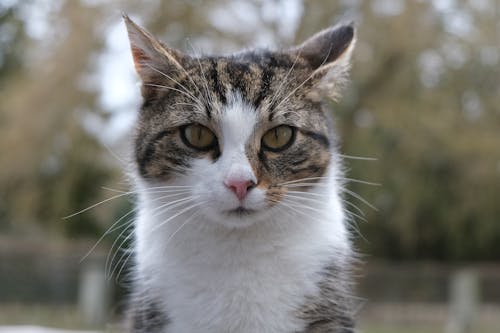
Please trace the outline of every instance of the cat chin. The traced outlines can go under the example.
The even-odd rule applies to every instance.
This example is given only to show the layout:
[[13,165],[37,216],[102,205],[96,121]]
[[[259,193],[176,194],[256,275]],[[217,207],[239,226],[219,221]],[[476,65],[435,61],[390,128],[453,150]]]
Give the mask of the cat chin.
[[251,227],[255,225],[266,223],[270,220],[270,213],[268,210],[264,210],[248,209],[239,207],[231,210],[227,210],[219,212],[207,212],[206,216],[210,221],[226,228],[233,229],[243,229]]

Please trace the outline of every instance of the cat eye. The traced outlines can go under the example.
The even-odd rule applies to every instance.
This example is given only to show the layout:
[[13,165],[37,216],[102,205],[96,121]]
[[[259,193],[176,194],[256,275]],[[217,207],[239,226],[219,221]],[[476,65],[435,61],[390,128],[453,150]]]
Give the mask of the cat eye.
[[280,125],[266,132],[262,138],[262,145],[265,149],[276,152],[281,151],[287,148],[292,144],[295,139],[295,128],[290,126],[284,125]]
[[181,137],[184,143],[188,146],[195,149],[200,150],[207,150],[212,148],[216,143],[216,138],[214,133],[206,127],[202,125],[198,124],[190,124],[181,128]]

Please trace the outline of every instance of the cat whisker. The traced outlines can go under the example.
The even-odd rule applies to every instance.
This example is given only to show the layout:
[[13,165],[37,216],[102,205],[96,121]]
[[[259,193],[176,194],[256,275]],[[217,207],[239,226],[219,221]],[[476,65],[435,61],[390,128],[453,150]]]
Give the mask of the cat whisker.
[[[282,202],[282,205],[288,208],[288,210],[282,210],[286,213],[290,215],[290,211],[293,211],[300,216],[304,216],[310,219],[317,221],[321,221],[320,216],[316,217],[306,214],[306,210],[311,210],[312,207],[305,205],[300,204],[292,200],[287,202]],[[367,221],[364,218],[356,214],[346,210],[346,215],[347,213],[346,219],[347,225],[352,229],[364,239],[364,238],[356,222],[353,218],[353,216],[357,217],[365,221]],[[296,207],[305,209],[302,211]],[[312,210],[316,212],[318,211]]]
[[191,103],[182,102],[178,102],[171,105],[174,106],[190,106],[194,108],[198,108],[199,106],[199,105]]
[[[276,109],[278,109],[280,105],[287,101],[294,93],[309,81],[318,73],[315,71],[313,71],[307,78],[290,92],[286,97],[281,100],[275,108]],[[328,53],[325,57],[323,61],[318,67],[319,68],[325,64],[328,58],[331,51],[331,47]]]
[[312,192],[300,191],[288,190],[288,188],[286,193],[288,193],[301,195],[305,195],[312,196],[322,198],[324,201],[326,198],[325,194],[318,193]]
[[[208,82],[205,76],[201,66],[200,57],[198,56],[199,52],[195,49],[193,45],[190,41],[188,38],[187,42],[192,51],[196,56],[195,57],[198,63],[200,71],[201,72],[204,79],[203,85],[204,84],[205,91],[208,95],[209,88],[208,90],[207,82]],[[202,94],[199,88],[197,87],[200,94]]]
[[101,189],[106,190],[112,192],[119,193],[123,194],[130,193],[130,191],[127,191],[115,189],[109,187],[103,186],[101,186]]
[[[162,191],[159,190],[155,191],[148,192],[145,194],[149,194],[154,195],[155,198],[152,200],[156,200],[155,201],[167,198],[172,197],[183,195],[187,195],[191,193],[191,191],[190,190],[174,191]],[[155,197],[158,195],[160,195],[159,197]]]
[[[185,192],[182,192],[170,194],[160,196],[150,200],[152,201],[150,202],[155,202],[164,200],[170,198],[181,196],[185,196],[191,192],[189,191]],[[161,192],[153,192],[156,193],[163,193]]]
[[187,87],[183,85],[179,82],[167,74],[150,65],[151,64],[147,64],[148,67],[155,71],[174,82],[174,83],[182,88],[186,94],[190,96],[193,100],[200,102],[199,99],[194,96]]
[[304,197],[304,196],[289,194],[291,192],[287,192],[285,195],[287,198],[298,199],[314,203],[323,204],[324,202],[324,200],[321,200],[317,198]]
[[111,197],[103,200],[92,205],[88,207],[70,215],[63,217],[63,220],[69,219],[73,217],[88,211],[98,206],[108,202],[116,199],[130,194],[130,192],[126,192]]
[[184,195],[191,193],[191,190],[185,189],[172,189],[170,190],[166,189],[164,190],[158,189],[154,190],[148,190],[134,191],[127,193],[132,195],[141,193],[145,194],[156,195],[169,195],[173,196]]
[[119,194],[103,200],[89,206],[81,210],[69,215],[62,218],[64,220],[69,219],[73,217],[88,211],[103,204],[122,197],[133,194],[146,192],[151,193],[157,193],[152,190],[166,190],[158,192],[159,193],[167,193],[166,189],[167,190],[176,191],[180,191],[180,189],[194,188],[194,186],[179,186],[163,186],[148,188],[140,190],[128,191],[124,191],[116,190],[108,188],[104,188],[113,191],[118,192]]
[[152,188],[150,189],[144,189],[135,191],[131,191],[127,193],[130,194],[137,194],[141,193],[150,194],[158,194],[179,193],[188,193],[192,191],[192,189],[186,188]]
[[357,183],[374,186],[381,186],[381,184],[379,183],[371,182],[363,180],[342,177],[338,179],[348,182]]
[[145,86],[148,86],[163,89],[175,91],[180,93],[181,94],[186,96],[187,97],[188,97],[195,102],[199,102],[199,100],[191,94],[187,94],[187,93],[181,90],[176,88],[170,87],[163,85],[148,83],[144,83]]
[[359,160],[372,161],[377,161],[378,159],[379,158],[368,157],[356,156],[350,155],[340,154],[337,156],[339,156],[345,159]]
[[[285,198],[282,203],[289,208],[294,211],[301,214],[305,214],[305,212],[296,209],[297,207],[302,208],[309,211],[317,211],[315,208],[295,201],[298,200],[307,201],[320,204],[325,202],[319,199],[325,197],[320,194],[308,192],[293,191],[289,191],[285,194]],[[359,229],[353,218],[354,217],[366,222],[366,218],[364,216],[364,212],[358,207],[354,204],[346,200],[341,200],[346,204],[352,207],[357,210],[359,214],[352,212],[345,208],[344,209],[349,218],[353,223],[348,224],[359,234],[361,234]],[[317,197],[318,199],[315,198],[305,197],[302,195],[307,195]],[[298,195],[290,195],[289,193],[300,194]],[[289,202],[293,205],[288,205]],[[307,217],[310,218],[310,216]]]
[[[288,208],[290,212],[295,212],[299,217],[302,216],[310,220],[317,221],[321,221],[321,219],[317,216],[312,216],[305,211],[307,210],[311,210],[315,213],[321,213],[320,211],[313,209],[307,205],[303,205],[292,200],[282,200],[280,203],[284,206]],[[299,208],[303,208],[305,210],[300,210]]]
[[[210,94],[210,90],[208,86],[208,81],[203,70],[200,59],[199,57],[196,57],[199,67],[199,71],[201,74],[203,78],[203,87],[205,91],[206,96],[205,99],[207,99],[208,104],[211,105],[215,105],[212,95]],[[194,53],[196,53],[196,50],[195,50],[193,45],[188,41],[189,44]],[[199,93],[202,95],[204,95],[200,93],[202,92]]]
[[110,277],[114,275],[117,268],[121,261],[121,266],[119,270],[116,273],[116,281],[118,281],[119,277],[120,277],[123,270],[128,262],[132,256],[134,252],[134,250],[130,249],[126,250],[124,250],[124,252],[122,256],[120,258],[112,272],[110,273]]
[[[349,219],[350,218],[354,217],[359,219],[363,221],[363,222],[367,222],[366,218],[363,216],[353,212],[345,208],[344,209],[345,212]],[[356,222],[354,221],[356,220],[352,219],[353,222]]]
[[345,199],[342,199],[342,202],[347,205],[353,208],[360,214],[363,216],[365,216],[364,212],[356,205],[353,203]]
[[[300,212],[303,214],[305,214],[306,213],[299,210],[297,209],[299,208],[303,208],[301,209],[307,210],[311,212],[322,214],[324,214],[324,211],[301,203],[291,198],[285,198],[280,202],[284,203],[288,203],[292,205],[288,207],[293,207],[293,210]],[[312,217],[308,215],[308,218]]]
[[[115,262],[115,258],[116,260],[118,255],[121,251],[126,251],[121,247],[128,241],[133,237],[134,233],[130,231],[131,227],[134,227],[134,224],[132,223],[121,232],[117,237],[113,243],[108,253],[105,264],[105,270],[107,273],[108,279],[112,277],[116,267],[123,257],[123,255],[121,256],[119,261],[115,263],[115,268],[112,267]],[[124,238],[115,250],[114,249],[116,245],[117,245],[121,238],[126,232],[130,232]],[[111,257],[112,252],[113,256]]]
[[292,188],[309,187],[327,187],[331,186],[329,184],[313,183],[295,183],[293,184],[283,185],[284,188]]
[[169,243],[173,238],[184,226],[193,221],[196,216],[199,212],[200,211],[195,211],[192,215],[187,218],[185,222],[181,224],[181,226],[176,229],[169,237],[166,241],[165,244],[165,245],[169,244]]
[[149,187],[145,188],[145,190],[158,189],[182,189],[187,188],[191,189],[196,187],[195,186],[189,185],[165,185],[161,186],[157,186]]
[[181,210],[175,214],[169,217],[169,218],[153,228],[152,228],[151,232],[157,231],[158,229],[162,227],[175,218],[194,208],[198,207],[206,203],[208,201],[201,201],[203,202],[198,202]]
[[348,194],[357,199],[375,211],[378,211],[378,209],[374,206],[371,204],[365,199],[360,195],[352,191],[347,189],[348,188],[343,188],[343,191]]
[[127,166],[128,164],[127,162],[111,149],[111,147],[106,144],[107,143],[102,142],[101,143],[111,155],[112,156],[123,166]]
[[353,213],[348,210],[346,210],[346,220],[345,218],[346,224],[350,230],[352,230],[358,235],[365,241],[367,241],[366,239],[361,232],[360,228],[358,227],[358,223],[356,222],[355,217],[359,218],[360,219],[364,222],[367,220],[363,218],[358,216],[358,215]]
[[156,217],[163,214],[168,211],[183,205],[184,204],[188,203],[194,199],[197,199],[195,198],[189,197],[185,197],[180,199],[169,202],[154,208],[152,211],[152,217]]
[[307,180],[319,180],[328,179],[330,178],[325,176],[321,176],[319,177],[308,177],[294,180],[281,183],[280,183],[276,185],[280,186],[297,183],[299,182],[303,182]]
[[[131,256],[133,251],[130,251],[130,253],[124,252],[116,262],[115,266],[116,267],[112,268],[113,264],[117,258],[119,252],[122,247],[133,235],[133,233],[131,233],[124,238],[111,259],[109,261],[109,255],[106,263],[106,267],[109,267],[109,271],[108,276],[110,277],[114,275],[117,270],[117,277],[120,275],[124,267]],[[168,205],[164,205],[157,207],[154,211],[165,208],[170,209],[176,207],[178,207],[190,202],[193,198],[184,198],[182,199],[176,200],[168,203]],[[201,202],[183,209],[179,213],[175,214],[165,221],[153,229],[153,231],[164,225],[172,219],[180,215],[197,206],[204,204],[206,202]],[[123,231],[122,231],[113,244],[111,251],[116,246],[117,242],[129,228],[130,226]],[[121,262],[121,268],[118,270],[118,266]],[[155,216],[162,213],[165,209],[162,212],[152,215]]]
[[282,89],[284,86],[288,78],[288,77],[293,70],[299,58],[300,54],[300,52],[297,52],[297,54],[291,67],[288,71],[285,76],[282,80],[271,100],[269,103],[270,106],[272,106],[276,99],[280,97],[283,90]]
[[133,219],[131,219],[119,226],[117,226],[122,220],[131,214],[137,212],[138,208],[135,208],[130,210],[130,211],[123,215],[106,230],[102,235],[90,249],[80,260],[80,263],[84,261],[95,249],[102,241],[106,236],[113,232],[122,228],[128,224],[133,222]]

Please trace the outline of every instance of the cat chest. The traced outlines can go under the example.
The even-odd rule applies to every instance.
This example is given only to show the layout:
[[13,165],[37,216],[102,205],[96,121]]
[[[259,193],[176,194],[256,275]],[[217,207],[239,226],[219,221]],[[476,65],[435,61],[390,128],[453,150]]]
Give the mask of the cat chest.
[[214,262],[205,258],[204,264],[200,261],[188,266],[186,262],[170,268],[170,274],[165,278],[168,282],[164,287],[164,298],[171,322],[173,332],[277,332],[299,332],[305,324],[295,316],[304,304],[307,296],[313,296],[317,291],[315,273],[311,266],[274,256],[258,258],[247,258],[239,262],[232,257],[232,262]]

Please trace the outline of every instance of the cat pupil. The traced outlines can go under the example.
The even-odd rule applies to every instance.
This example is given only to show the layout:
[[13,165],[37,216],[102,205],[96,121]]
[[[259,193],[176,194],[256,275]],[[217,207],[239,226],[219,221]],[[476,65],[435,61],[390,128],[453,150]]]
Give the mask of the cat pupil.
[[198,135],[198,142],[201,142],[202,133],[202,129],[199,127],[195,128],[197,129]]

